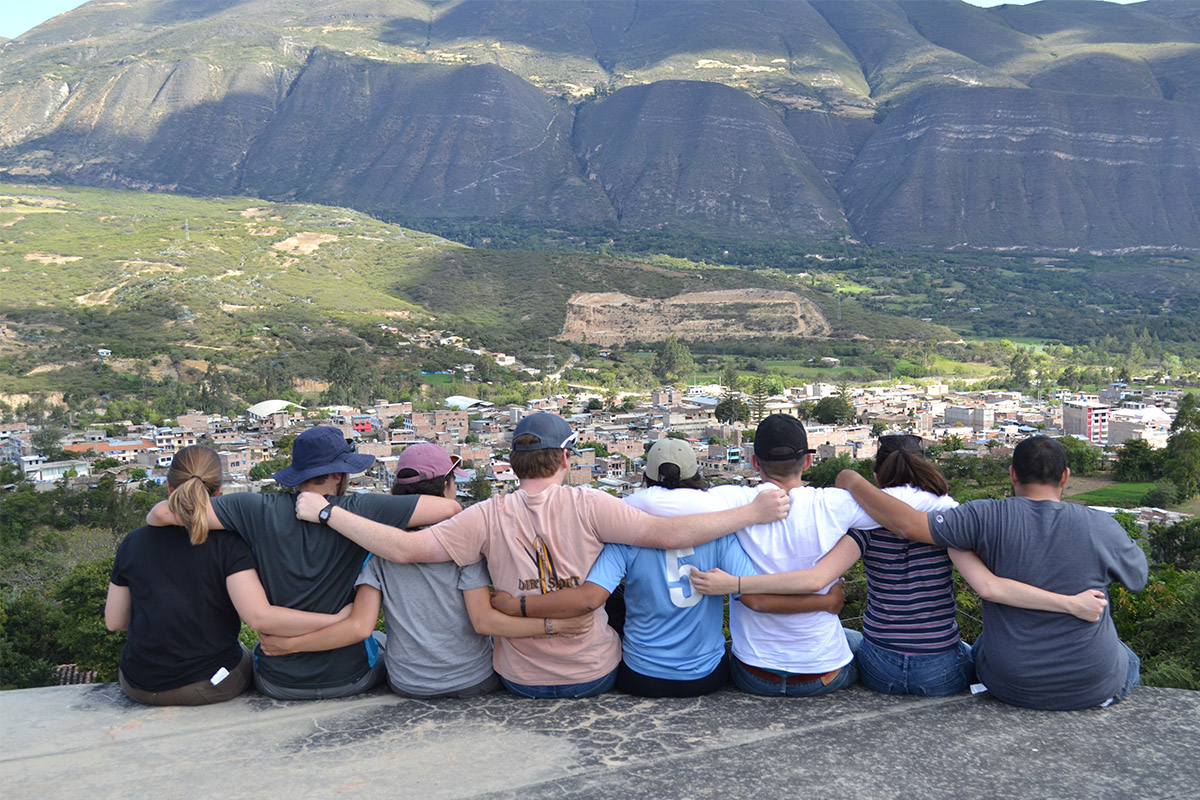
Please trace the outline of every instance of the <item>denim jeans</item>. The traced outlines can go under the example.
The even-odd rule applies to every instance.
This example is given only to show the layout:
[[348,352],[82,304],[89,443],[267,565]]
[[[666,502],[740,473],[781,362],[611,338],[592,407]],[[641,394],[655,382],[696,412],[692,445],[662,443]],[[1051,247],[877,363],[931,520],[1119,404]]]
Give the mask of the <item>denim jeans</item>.
[[881,647],[865,639],[856,655],[861,683],[873,691],[889,694],[906,694],[935,697],[955,694],[969,686],[974,680],[974,668],[970,645],[960,641],[956,648],[938,653],[907,654]]
[[512,693],[522,697],[537,699],[576,699],[596,696],[612,689],[615,684],[618,670],[614,668],[611,672],[598,679],[583,683],[555,685],[528,685],[511,682],[502,676],[500,678],[505,687]]
[[368,653],[374,653],[374,659],[365,673],[355,681],[340,686],[319,688],[303,687],[286,687],[277,685],[263,678],[256,668],[254,677],[255,687],[260,693],[281,700],[314,700],[347,697],[365,692],[386,682],[387,678],[386,665],[383,651],[386,645],[386,634],[375,630],[372,634],[375,643],[367,647]]
[[[819,679],[792,683],[785,674],[782,681],[769,680],[749,672],[737,658],[731,659],[731,670],[734,683],[743,691],[756,695],[775,696],[802,697],[824,695],[852,685],[858,681],[857,655],[828,683],[824,683]],[[856,654],[863,640],[861,632],[848,629],[843,629],[852,652]]]
[[1134,651],[1123,642],[1120,642],[1127,654],[1128,660],[1128,666],[1126,680],[1120,693],[1115,697],[1101,705],[1101,707],[1106,707],[1114,704],[1129,696],[1134,686],[1140,685],[1140,659]]

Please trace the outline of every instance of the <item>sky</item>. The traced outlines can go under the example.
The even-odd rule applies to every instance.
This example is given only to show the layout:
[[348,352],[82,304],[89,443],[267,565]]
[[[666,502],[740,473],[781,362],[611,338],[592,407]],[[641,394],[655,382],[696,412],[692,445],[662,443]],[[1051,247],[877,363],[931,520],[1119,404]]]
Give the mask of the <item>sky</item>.
[[[81,5],[83,0],[0,0],[0,37],[14,38],[50,18]],[[1015,4],[1024,4],[1034,0],[964,0],[972,4],[983,7],[989,7],[1007,2]],[[1137,0],[1093,0],[1097,2],[1134,2]]]

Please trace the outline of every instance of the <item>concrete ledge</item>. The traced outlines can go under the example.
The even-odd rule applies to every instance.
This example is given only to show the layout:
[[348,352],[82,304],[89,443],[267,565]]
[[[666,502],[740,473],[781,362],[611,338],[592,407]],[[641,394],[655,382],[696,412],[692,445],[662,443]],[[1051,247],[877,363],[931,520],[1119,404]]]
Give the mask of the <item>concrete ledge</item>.
[[751,798],[1200,798],[1200,692],[1141,688],[1117,707],[1076,712],[1038,712],[1006,706],[983,695],[930,699],[879,695],[858,687],[817,699],[763,699],[730,690],[693,700],[644,700],[616,693],[583,701],[528,701],[501,694],[468,701],[413,701],[381,691],[354,698],[313,702],[277,702],[252,692],[226,704],[197,708],[140,706],[128,700],[114,684],[0,692],[0,778],[4,798],[211,798],[216,797],[325,798],[342,794],[414,798],[516,797]]

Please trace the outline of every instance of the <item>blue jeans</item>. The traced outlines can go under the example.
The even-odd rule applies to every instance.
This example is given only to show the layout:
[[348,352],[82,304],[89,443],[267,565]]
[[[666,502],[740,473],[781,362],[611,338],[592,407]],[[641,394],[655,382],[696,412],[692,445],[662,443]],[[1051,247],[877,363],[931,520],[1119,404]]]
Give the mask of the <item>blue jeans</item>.
[[[279,686],[263,678],[256,668],[254,676],[255,687],[260,693],[281,700],[312,700],[337,698],[355,695],[369,690],[386,682],[387,678],[386,665],[382,652],[386,644],[386,634],[375,630],[370,637],[364,641],[368,656],[369,668],[361,677],[350,683],[339,686],[320,688]],[[256,647],[255,654],[256,659],[259,651]]]
[[618,671],[615,667],[611,672],[598,679],[586,683],[554,685],[527,685],[511,682],[500,675],[501,681],[510,692],[519,696],[536,699],[576,699],[596,696],[612,689],[615,683]]
[[969,686],[974,680],[974,668],[970,645],[960,641],[957,647],[947,651],[933,653],[907,654],[884,648],[865,639],[855,656],[862,684],[873,691],[889,694],[906,694],[935,697],[955,694]]
[[1101,707],[1106,707],[1112,705],[1129,696],[1134,686],[1140,685],[1140,659],[1134,651],[1123,642],[1120,642],[1127,654],[1128,658],[1128,666],[1126,680],[1120,693],[1109,701],[1105,702]]
[[[773,696],[803,697],[823,695],[850,686],[858,681],[857,656],[844,666],[830,682],[824,683],[819,679],[797,682],[788,679],[786,673],[781,676],[783,680],[773,681],[752,673],[736,658],[731,659],[731,670],[734,683],[743,691],[756,695]],[[863,640],[861,632],[848,629],[843,629],[852,652],[856,654]]]

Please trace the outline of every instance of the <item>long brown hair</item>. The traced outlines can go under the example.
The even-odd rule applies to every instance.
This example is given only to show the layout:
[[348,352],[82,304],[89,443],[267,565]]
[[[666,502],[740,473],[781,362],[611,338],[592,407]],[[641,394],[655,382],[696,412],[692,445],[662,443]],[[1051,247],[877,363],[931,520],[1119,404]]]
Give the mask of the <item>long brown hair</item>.
[[947,481],[932,463],[924,456],[919,437],[912,435],[888,435],[879,437],[879,445],[875,459],[875,474],[880,488],[910,485],[939,496],[948,494],[949,488]]
[[221,463],[218,454],[210,448],[200,445],[192,445],[179,450],[174,457],[167,475],[167,484],[172,490],[168,500],[168,508],[188,530],[191,543],[197,545],[204,543],[209,533],[208,516],[208,498],[219,493],[222,481]]

